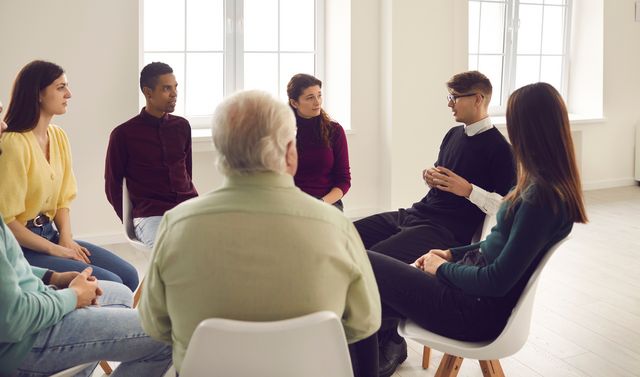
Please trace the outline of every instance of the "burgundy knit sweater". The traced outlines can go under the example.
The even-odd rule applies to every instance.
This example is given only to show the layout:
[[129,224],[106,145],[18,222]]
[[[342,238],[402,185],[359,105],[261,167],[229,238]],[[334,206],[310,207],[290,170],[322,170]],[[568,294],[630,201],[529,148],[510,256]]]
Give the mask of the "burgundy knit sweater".
[[329,147],[324,145],[320,137],[320,116],[308,119],[302,118],[296,115],[297,129],[298,169],[294,179],[296,185],[303,191],[315,197],[321,197],[325,195],[334,187],[340,188],[345,195],[349,189],[351,179],[348,153],[348,146],[344,130],[337,122],[330,122],[333,129]]

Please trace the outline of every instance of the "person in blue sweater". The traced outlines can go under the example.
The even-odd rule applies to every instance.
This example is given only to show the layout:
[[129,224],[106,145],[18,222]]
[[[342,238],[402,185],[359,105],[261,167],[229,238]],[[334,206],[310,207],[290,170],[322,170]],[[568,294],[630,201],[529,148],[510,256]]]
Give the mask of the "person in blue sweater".
[[[570,233],[574,223],[587,223],[566,106],[560,94],[548,83],[536,83],[519,88],[510,96],[507,106],[507,127],[518,169],[517,184],[505,197],[497,214],[497,224],[483,242],[445,250],[433,249],[421,256],[412,265],[373,251],[368,252],[380,292],[383,320],[410,319],[428,330],[450,338],[466,341],[484,341],[496,338],[503,329],[528,280],[543,256],[552,246]],[[407,345],[394,328],[378,332],[379,343],[388,343],[402,347]],[[396,352],[392,370],[384,371],[380,377],[390,376],[404,359],[401,352]]]
[[[81,272],[58,272],[30,266],[24,256],[20,246],[0,215],[0,376],[40,376],[49,375],[80,364],[95,362],[77,376],[89,376],[99,360],[110,360],[123,362],[113,373],[112,377],[133,376],[163,376],[171,364],[171,346],[152,340],[142,329],[137,311],[131,309],[132,299],[131,291],[124,285],[109,281],[97,281],[90,266]],[[0,136],[7,126],[0,120]]]

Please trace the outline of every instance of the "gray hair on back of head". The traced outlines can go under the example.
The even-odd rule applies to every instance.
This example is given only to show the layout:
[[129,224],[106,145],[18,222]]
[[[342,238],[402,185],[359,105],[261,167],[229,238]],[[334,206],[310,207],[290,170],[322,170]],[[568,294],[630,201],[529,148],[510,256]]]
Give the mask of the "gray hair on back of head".
[[279,173],[286,173],[286,162],[285,158],[288,143],[295,142],[296,128],[295,118],[289,106],[275,98],[269,93],[256,90],[249,90],[236,93],[226,98],[219,104],[214,113],[212,130],[213,142],[218,152],[217,166],[224,175],[246,175],[261,172],[271,171]]

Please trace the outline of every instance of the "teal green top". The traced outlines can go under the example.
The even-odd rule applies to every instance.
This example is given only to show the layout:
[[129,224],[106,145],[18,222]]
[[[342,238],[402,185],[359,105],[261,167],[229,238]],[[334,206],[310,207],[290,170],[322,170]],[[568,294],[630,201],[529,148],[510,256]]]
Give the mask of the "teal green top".
[[68,313],[74,310],[76,303],[76,294],[70,289],[55,290],[45,286],[41,279],[47,269],[30,266],[24,257],[21,248],[13,235],[3,222],[0,215],[0,375],[7,375],[12,373],[20,364],[32,347],[39,332],[57,323]]
[[185,202],[165,213],[158,231],[151,263],[144,282],[139,311],[145,332],[153,337],[173,344],[173,358],[176,370],[180,371],[185,352],[195,328],[202,320],[214,317],[248,321],[273,321],[295,317],[322,310],[330,310],[340,316],[348,343],[364,339],[378,330],[381,319],[381,307],[377,284],[363,244],[353,224],[339,210],[304,193],[296,187],[292,175],[272,173],[257,173],[252,175],[227,177],[222,188]]
[[[512,212],[507,214],[508,202],[503,203],[497,214],[497,224],[485,240],[479,243],[451,249],[453,260],[440,266],[437,271],[437,277],[450,285],[461,289],[464,293],[481,297],[505,297],[516,286],[522,287],[522,279],[528,279],[540,258],[549,248],[569,234],[574,223],[568,216],[565,206],[560,204],[556,214],[549,205],[541,203],[534,190],[529,190],[530,194],[516,204]],[[479,249],[486,263],[483,267],[454,262],[460,261],[468,251]]]

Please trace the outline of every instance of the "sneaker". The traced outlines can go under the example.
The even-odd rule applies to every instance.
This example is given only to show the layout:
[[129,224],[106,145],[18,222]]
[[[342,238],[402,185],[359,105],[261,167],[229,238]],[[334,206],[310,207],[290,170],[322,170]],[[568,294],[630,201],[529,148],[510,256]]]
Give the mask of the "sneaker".
[[389,377],[393,374],[400,364],[407,359],[407,343],[403,337],[399,343],[392,339],[391,338],[380,344],[379,349],[379,377]]

